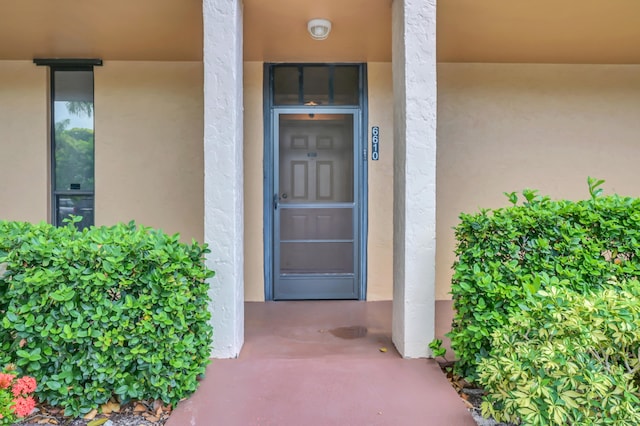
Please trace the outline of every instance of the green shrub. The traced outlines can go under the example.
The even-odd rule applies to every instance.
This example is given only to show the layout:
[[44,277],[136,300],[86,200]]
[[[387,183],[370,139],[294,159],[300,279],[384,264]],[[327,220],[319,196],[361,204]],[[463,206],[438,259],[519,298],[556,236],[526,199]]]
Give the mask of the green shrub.
[[521,311],[509,316],[508,324],[492,333],[493,344],[489,356],[480,362],[478,368],[478,380],[488,392],[482,404],[483,415],[506,421],[519,421],[527,425],[640,425],[640,395],[637,387],[640,379],[640,283],[636,281],[620,284],[613,280],[608,288],[582,294],[563,287],[551,287],[530,298]]
[[65,408],[66,415],[81,415],[114,397],[123,402],[133,399],[158,399],[174,404],[195,390],[209,360],[211,333],[207,279],[214,274],[204,266],[203,255],[209,251],[195,242],[190,245],[180,243],[178,235],[168,236],[162,232],[130,223],[107,227],[93,227],[79,232],[72,224],[59,228],[44,224],[33,225],[13,222],[0,222],[0,264],[5,263],[6,273],[0,275],[0,316],[0,365],[9,362],[15,363],[21,371],[35,377],[39,384],[36,394],[40,400]]
[[472,381],[476,379],[476,365],[491,349],[491,332],[507,324],[509,315],[517,310],[527,295],[552,285],[562,285],[583,292],[602,287],[610,277],[616,276],[623,280],[640,277],[640,199],[616,196],[600,196],[602,181],[589,180],[590,199],[576,202],[564,200],[554,201],[526,189],[523,193],[526,201],[518,206],[516,193],[507,194],[513,205],[507,208],[484,210],[476,214],[461,214],[461,222],[455,229],[457,244],[455,252],[458,258],[454,265],[452,292],[456,312],[449,337],[457,357],[456,372]]

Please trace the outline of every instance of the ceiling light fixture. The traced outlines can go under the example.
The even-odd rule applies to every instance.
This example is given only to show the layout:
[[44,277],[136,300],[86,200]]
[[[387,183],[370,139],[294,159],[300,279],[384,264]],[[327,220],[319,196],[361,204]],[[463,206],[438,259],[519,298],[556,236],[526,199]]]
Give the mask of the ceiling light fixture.
[[327,38],[332,28],[332,24],[329,20],[320,18],[308,20],[307,27],[309,33],[314,40],[323,40]]

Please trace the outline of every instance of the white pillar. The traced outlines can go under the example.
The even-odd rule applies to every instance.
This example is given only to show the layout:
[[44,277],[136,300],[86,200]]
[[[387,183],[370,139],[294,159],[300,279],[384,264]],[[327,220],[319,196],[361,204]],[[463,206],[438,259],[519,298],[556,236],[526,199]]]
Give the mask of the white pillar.
[[437,94],[436,69],[436,0],[394,0],[392,11],[392,56],[394,103],[394,280],[392,336],[394,344],[402,355],[410,358],[430,356],[428,344],[434,338],[435,324],[435,273],[436,121]]
[[217,273],[210,283],[211,309],[214,332],[211,356],[218,358],[232,358],[238,356],[244,340],[243,213],[243,145],[242,0],[203,0],[204,38],[204,151],[205,241],[212,251],[207,258],[207,265]]

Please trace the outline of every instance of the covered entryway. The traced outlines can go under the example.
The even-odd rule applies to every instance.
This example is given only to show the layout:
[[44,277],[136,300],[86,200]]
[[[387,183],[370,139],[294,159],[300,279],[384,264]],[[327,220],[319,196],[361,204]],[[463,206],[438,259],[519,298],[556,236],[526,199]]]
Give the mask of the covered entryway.
[[[211,245],[212,255],[207,258],[217,275],[212,282],[212,312],[216,330],[212,349],[215,357],[237,357],[244,341],[244,302],[277,299],[335,299],[393,300],[392,331],[394,344],[403,357],[427,357],[428,344],[434,335],[435,277],[435,125],[436,106],[435,51],[435,7],[434,3],[375,0],[304,2],[278,0],[273,2],[204,0],[205,145],[205,241]],[[339,81],[334,80],[334,93],[318,103],[315,79],[293,78],[294,85],[284,85],[283,104],[274,103],[268,88],[278,85],[264,69],[271,64],[283,67],[298,64],[315,65],[317,74],[331,73],[330,66],[366,65],[366,79],[359,80],[359,93],[367,93],[368,99],[356,105],[353,100],[339,104],[338,100],[350,96]],[[312,40],[306,28],[312,18],[326,18],[332,21],[332,32],[326,40]],[[380,153],[372,159],[370,135],[376,127]],[[368,107],[365,115],[356,108]],[[307,88],[314,96],[306,99]],[[360,178],[366,169],[367,181]]]

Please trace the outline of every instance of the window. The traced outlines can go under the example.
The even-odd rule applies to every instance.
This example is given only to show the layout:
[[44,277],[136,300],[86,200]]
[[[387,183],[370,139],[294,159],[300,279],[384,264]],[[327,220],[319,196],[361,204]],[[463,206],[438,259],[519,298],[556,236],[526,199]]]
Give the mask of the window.
[[360,104],[360,65],[315,65],[311,64],[299,65],[273,65],[273,105],[307,105],[311,106],[320,105],[344,105],[355,106]]
[[94,96],[93,65],[102,65],[93,61],[85,64],[72,60],[35,60],[37,65],[50,65],[51,97],[51,185],[52,222],[57,226],[64,226],[64,220],[73,215],[83,217],[76,225],[80,229],[86,228],[94,224],[95,178],[94,174],[95,154],[94,121]]

